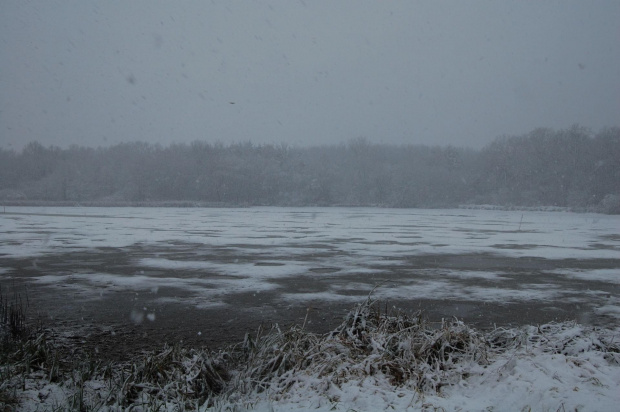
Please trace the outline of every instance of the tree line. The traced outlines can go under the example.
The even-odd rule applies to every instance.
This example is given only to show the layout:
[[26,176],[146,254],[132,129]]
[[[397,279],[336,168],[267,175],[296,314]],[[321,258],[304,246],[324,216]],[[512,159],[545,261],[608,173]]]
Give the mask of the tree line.
[[26,204],[36,202],[114,204],[185,204],[234,206],[251,205],[305,206],[453,207],[465,204],[486,204],[521,207],[551,206],[620,214],[620,128],[608,128],[594,134],[578,125],[564,130],[537,129],[523,136],[501,136],[480,150],[452,147],[374,144],[363,138],[354,139],[345,144],[302,148],[283,145],[240,143],[231,144],[196,142],[189,144],[173,144],[166,147],[142,142],[124,143],[104,148],[73,146],[68,148],[46,147],[36,142],[29,143],[19,152],[0,149],[0,200],[5,204]]

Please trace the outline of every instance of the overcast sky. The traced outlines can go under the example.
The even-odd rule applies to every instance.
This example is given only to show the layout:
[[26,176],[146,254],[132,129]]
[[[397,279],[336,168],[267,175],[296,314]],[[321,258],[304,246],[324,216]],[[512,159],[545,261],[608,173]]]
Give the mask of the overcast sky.
[[295,146],[338,143],[361,136],[376,142],[480,147],[502,134],[524,134],[537,127],[566,128],[578,123],[595,131],[620,124],[620,1],[316,1],[136,1],[0,0],[0,147],[20,150],[25,143],[36,140],[45,145],[72,145],[101,146],[137,140],[164,144],[199,140],[228,142],[285,143]]

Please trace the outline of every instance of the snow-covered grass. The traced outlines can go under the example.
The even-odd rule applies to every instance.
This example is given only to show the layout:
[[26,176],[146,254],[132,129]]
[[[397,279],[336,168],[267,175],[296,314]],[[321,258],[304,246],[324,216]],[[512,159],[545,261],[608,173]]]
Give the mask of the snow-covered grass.
[[216,352],[195,348],[167,347],[124,364],[109,364],[87,357],[70,363],[59,361],[57,349],[41,335],[30,338],[16,351],[3,352],[1,397],[6,410],[36,411],[49,410],[148,411],[152,410],[275,411],[302,410],[335,411],[408,410],[546,410],[615,410],[620,400],[617,384],[620,380],[620,331],[582,326],[574,323],[556,323],[512,329],[498,329],[482,333],[455,319],[436,325],[427,323],[420,314],[410,315],[382,310],[381,305],[369,300],[352,310],[338,327],[328,334],[319,335],[304,331],[304,324],[281,330],[276,324],[269,332],[260,330],[240,343]]

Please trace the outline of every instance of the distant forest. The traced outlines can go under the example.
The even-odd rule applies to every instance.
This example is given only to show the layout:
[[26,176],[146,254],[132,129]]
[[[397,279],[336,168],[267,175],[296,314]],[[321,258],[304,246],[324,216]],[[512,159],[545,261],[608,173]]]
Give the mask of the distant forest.
[[255,205],[300,206],[364,206],[432,208],[465,205],[496,205],[506,207],[564,207],[572,210],[620,213],[620,128],[605,129],[594,135],[585,128],[574,126],[565,130],[536,129],[525,136],[501,136],[480,150],[462,148],[375,144],[361,137],[340,145],[298,148],[281,145],[243,143],[229,144],[198,142],[164,147],[140,142],[120,144],[104,148],[72,147],[65,149],[43,146],[36,142],[29,143],[22,151],[0,150],[0,202],[5,205],[49,203],[57,204],[250,206]]

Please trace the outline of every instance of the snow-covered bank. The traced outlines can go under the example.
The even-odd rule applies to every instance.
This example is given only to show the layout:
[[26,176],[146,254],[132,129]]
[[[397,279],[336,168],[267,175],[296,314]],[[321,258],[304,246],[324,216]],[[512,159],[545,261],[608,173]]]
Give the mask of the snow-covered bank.
[[454,319],[439,325],[429,325],[420,317],[381,313],[375,303],[367,302],[352,310],[340,326],[326,336],[307,333],[301,326],[282,331],[276,327],[269,332],[247,337],[244,342],[218,352],[192,349],[166,348],[159,353],[149,354],[128,364],[104,366],[92,358],[63,373],[49,360],[42,359],[36,368],[20,371],[20,363],[2,366],[3,376],[10,377],[2,385],[2,391],[16,394],[19,410],[30,411],[72,408],[107,411],[126,410],[231,410],[285,411],[292,410],[344,411],[399,410],[570,410],[591,411],[614,410],[620,400],[617,384],[620,380],[620,330],[587,327],[572,323],[557,323],[513,329],[497,329],[484,334]]

